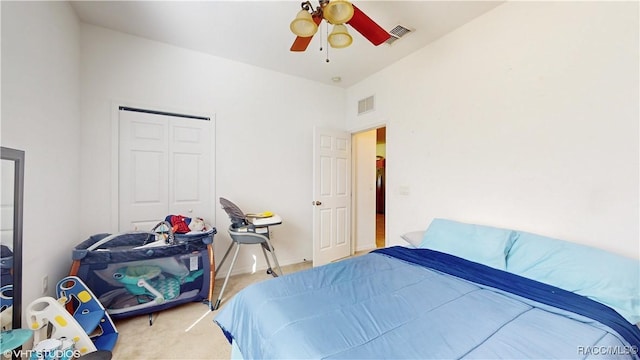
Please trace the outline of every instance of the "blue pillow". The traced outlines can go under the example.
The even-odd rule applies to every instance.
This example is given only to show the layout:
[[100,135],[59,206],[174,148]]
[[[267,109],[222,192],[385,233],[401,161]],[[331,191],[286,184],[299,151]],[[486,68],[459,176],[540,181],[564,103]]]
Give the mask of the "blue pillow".
[[519,231],[519,236],[511,248],[507,258],[507,271],[583,295],[611,307],[631,323],[635,324],[640,322],[640,262],[632,259],[610,253],[603,250],[543,236]]
[[496,228],[487,226],[463,223],[450,220],[442,219],[436,219],[433,220],[423,236],[423,239],[418,248],[425,248],[446,253],[502,270],[506,270],[506,256],[517,234],[512,230]]

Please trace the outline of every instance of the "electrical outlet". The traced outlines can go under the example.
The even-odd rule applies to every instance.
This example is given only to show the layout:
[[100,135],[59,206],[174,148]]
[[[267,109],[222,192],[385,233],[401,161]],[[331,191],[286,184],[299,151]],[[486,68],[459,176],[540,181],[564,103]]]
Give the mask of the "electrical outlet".
[[48,275],[44,275],[42,279],[42,293],[45,294],[47,293],[48,289]]

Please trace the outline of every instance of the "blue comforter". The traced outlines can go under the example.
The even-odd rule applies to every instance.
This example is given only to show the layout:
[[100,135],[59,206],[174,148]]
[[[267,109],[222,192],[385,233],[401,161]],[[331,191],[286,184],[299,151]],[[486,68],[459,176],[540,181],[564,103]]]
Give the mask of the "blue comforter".
[[242,291],[224,306],[215,319],[229,340],[235,342],[245,358],[305,358],[436,358],[441,359],[534,358],[539,359],[604,358],[637,359],[640,330],[619,317],[614,311],[588,299],[511,274],[431,250],[396,247],[251,285]]

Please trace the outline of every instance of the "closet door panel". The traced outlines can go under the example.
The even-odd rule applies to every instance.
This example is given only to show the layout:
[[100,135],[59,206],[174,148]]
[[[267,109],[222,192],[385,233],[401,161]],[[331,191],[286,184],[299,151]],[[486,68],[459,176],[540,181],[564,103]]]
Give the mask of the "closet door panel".
[[192,217],[209,217],[211,211],[212,181],[211,177],[212,159],[211,121],[135,111],[121,110],[119,114],[119,205],[119,231],[142,230],[149,230],[168,215],[177,214]]
[[168,170],[167,165],[169,153],[168,140],[168,119],[151,114],[120,111],[119,127],[120,131],[119,148],[119,231],[142,230],[150,230],[168,210]]
[[210,121],[187,119],[176,119],[170,123],[170,146],[172,150],[169,163],[172,175],[169,186],[169,208],[171,213],[180,214],[191,217],[206,217],[210,211],[211,183],[211,140]]

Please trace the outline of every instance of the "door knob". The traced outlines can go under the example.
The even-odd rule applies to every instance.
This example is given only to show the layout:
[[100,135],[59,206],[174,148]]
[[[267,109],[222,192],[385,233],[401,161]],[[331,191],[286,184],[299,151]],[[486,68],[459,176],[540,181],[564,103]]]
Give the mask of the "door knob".
[[320,206],[322,203],[319,201],[314,201],[313,200],[312,205],[316,206]]

